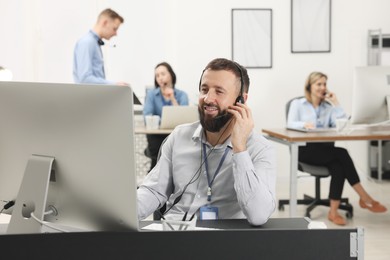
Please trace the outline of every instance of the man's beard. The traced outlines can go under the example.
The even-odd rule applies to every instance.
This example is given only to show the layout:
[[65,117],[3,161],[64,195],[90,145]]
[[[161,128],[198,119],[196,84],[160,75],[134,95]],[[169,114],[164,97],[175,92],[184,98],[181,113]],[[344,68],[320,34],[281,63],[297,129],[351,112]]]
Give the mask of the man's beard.
[[198,110],[200,119],[200,122],[202,126],[206,131],[213,132],[219,132],[233,116],[233,115],[227,112],[227,110],[219,111],[217,116],[213,117],[210,117],[206,118],[204,111],[203,106],[198,106]]

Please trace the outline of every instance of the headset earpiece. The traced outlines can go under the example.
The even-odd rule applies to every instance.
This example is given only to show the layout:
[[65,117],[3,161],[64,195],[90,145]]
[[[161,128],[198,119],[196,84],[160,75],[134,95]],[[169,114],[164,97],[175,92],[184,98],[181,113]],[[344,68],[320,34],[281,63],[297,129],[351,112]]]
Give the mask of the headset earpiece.
[[238,97],[236,98],[235,105],[236,103],[240,103],[244,104],[245,102],[244,97],[243,99],[244,86],[244,82],[242,70],[239,64],[235,62],[233,62],[237,68],[239,72],[240,76],[240,84],[241,82],[240,89],[240,93]]
[[310,87],[312,85],[308,84],[307,83],[306,90],[310,93],[311,92]]
[[201,89],[201,83],[203,75],[206,69],[205,68],[202,72],[199,82],[199,92]]
[[245,101],[242,95],[241,95],[237,97],[235,101],[235,105],[236,103],[240,103],[244,104],[244,100]]

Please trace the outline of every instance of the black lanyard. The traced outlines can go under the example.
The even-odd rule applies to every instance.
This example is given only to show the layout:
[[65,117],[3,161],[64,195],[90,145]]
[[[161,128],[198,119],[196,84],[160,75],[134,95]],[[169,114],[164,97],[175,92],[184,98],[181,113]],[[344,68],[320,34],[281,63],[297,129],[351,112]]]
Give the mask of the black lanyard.
[[206,153],[206,149],[207,147],[205,143],[203,143],[203,153],[205,160],[204,158],[206,172],[208,184],[207,197],[207,199],[210,203],[211,199],[211,188],[213,183],[223,164],[224,160],[225,160],[228,153],[231,149],[231,147],[229,146],[227,146],[222,157],[216,170],[212,179],[210,179],[208,167],[208,159]]

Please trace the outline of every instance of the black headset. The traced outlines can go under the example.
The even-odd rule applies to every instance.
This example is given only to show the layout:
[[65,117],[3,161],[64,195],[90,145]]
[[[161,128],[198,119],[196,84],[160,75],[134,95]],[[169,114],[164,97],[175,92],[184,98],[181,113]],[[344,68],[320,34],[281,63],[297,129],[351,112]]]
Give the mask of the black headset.
[[240,65],[235,62],[233,62],[237,68],[240,74],[240,80],[241,84],[240,89],[240,93],[238,97],[236,99],[235,103],[242,103],[243,105],[244,101],[243,93],[244,91],[244,84],[243,73]]
[[309,82],[306,86],[306,89],[310,94],[311,90],[310,89],[311,85]]
[[[233,62],[239,72],[240,76],[240,82],[241,84],[240,89],[240,93],[238,97],[236,98],[235,103],[241,103],[243,104],[245,100],[244,99],[243,95],[244,89],[244,84],[243,73],[241,68],[240,65],[235,62]],[[206,69],[204,69],[201,75],[199,83],[199,90],[200,92],[201,84],[202,77]]]
[[101,46],[105,44],[103,40],[99,38],[98,40],[98,44]]

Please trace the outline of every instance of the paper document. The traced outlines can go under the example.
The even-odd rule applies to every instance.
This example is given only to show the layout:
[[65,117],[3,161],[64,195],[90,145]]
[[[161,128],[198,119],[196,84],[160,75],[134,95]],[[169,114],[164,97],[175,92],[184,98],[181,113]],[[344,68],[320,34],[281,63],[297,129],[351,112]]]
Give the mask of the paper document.
[[[149,225],[142,228],[142,230],[150,230],[159,231],[163,231],[163,225],[159,223],[153,223]],[[197,227],[196,226],[194,230],[218,230],[220,229],[213,228]]]

